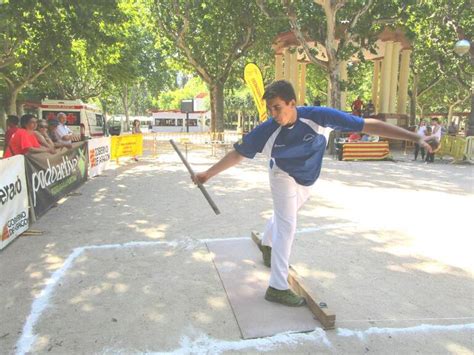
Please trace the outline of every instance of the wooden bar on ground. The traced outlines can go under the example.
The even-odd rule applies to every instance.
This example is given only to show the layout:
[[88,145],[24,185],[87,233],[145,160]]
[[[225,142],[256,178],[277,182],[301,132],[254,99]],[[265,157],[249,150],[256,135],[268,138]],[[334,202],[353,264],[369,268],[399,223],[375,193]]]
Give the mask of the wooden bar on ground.
[[[290,264],[288,281],[294,292],[303,297],[304,297],[309,308],[316,318],[322,325],[326,329],[332,329],[335,327],[335,323],[336,315],[330,311],[326,303],[320,301],[313,295],[311,295],[299,276]],[[251,236],[254,242],[258,245],[261,241],[260,233],[252,230]]]
[[33,236],[42,235],[43,233],[43,231],[30,229],[21,234],[20,236],[25,237],[29,236]]

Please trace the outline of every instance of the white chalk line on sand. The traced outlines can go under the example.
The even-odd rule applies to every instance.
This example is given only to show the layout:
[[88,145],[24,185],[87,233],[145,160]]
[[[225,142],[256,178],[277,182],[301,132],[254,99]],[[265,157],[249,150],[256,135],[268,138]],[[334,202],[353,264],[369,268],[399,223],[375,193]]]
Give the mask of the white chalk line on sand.
[[303,342],[311,342],[324,345],[329,348],[333,347],[327,336],[326,332],[321,328],[316,328],[315,330],[307,333],[286,332],[263,338],[249,339],[229,341],[211,338],[205,334],[199,336],[194,339],[184,335],[180,340],[180,348],[167,352],[144,352],[144,354],[156,355],[161,354],[171,354],[175,355],[188,354],[219,354],[230,351],[255,350],[259,352],[265,352],[273,350],[280,345],[295,346]]
[[389,319],[368,319],[346,320],[338,320],[338,324],[345,323],[370,322],[397,322],[424,321],[429,321],[434,320],[438,321],[453,320],[474,320],[474,317],[428,317],[426,318],[411,318]]
[[[51,278],[46,281],[46,286],[40,293],[33,302],[31,307],[31,311],[27,318],[23,328],[22,334],[16,345],[16,354],[22,355],[30,351],[37,337],[34,333],[33,330],[39,318],[47,307],[55,287],[65,274],[68,269],[70,269],[74,261],[87,250],[114,249],[133,247],[151,246],[162,245],[176,248],[181,247],[188,248],[200,244],[213,241],[234,240],[238,240],[249,239],[249,237],[235,237],[237,238],[193,239],[189,239],[174,241],[134,241],[125,243],[113,244],[94,245],[75,248],[65,261],[61,267],[52,274]],[[321,337],[321,332],[325,333],[322,329],[316,328],[312,333],[283,333],[271,337],[248,340],[243,340],[231,342],[200,337],[194,341],[190,341],[188,337],[184,341],[198,350],[202,346],[207,346],[217,350],[220,348],[231,350],[238,350],[242,346],[245,348],[250,347],[260,349],[259,347],[268,346],[268,343],[274,342],[278,344],[299,341],[306,337],[309,340],[313,339],[319,341],[330,347],[330,342],[325,337]],[[341,228],[354,225],[354,223],[345,223],[343,224],[335,224],[318,227],[303,228],[297,231],[297,233],[306,233],[328,229]],[[355,331],[344,329],[340,336],[349,336],[349,331],[360,338],[361,331]],[[452,327],[459,327],[459,325],[433,326],[438,330],[443,329],[452,331]],[[469,327],[474,326],[474,323],[463,325]],[[393,328],[368,328],[371,329],[395,329]],[[182,353],[178,348],[177,353]],[[416,327],[402,329],[411,329]]]
[[46,286],[32,303],[31,312],[27,318],[23,328],[22,334],[17,344],[16,354],[24,354],[29,352],[36,339],[36,335],[33,333],[33,329],[42,313],[47,307],[51,296],[58,282],[72,265],[75,260],[86,250],[120,248],[124,248],[136,246],[165,245],[175,247],[179,246],[179,242],[172,242],[154,241],[149,242],[145,241],[139,241],[120,244],[113,244],[95,245],[75,248],[60,268],[54,272],[50,279],[46,281]]
[[[313,331],[304,333],[287,332],[268,337],[263,338],[229,341],[211,338],[204,334],[198,336],[193,339],[187,336],[183,336],[180,341],[180,348],[167,352],[151,352],[153,351],[135,352],[140,354],[154,355],[169,354],[173,355],[190,354],[219,354],[230,351],[239,351],[253,349],[260,352],[265,352],[275,350],[279,345],[294,346],[299,345],[303,343],[323,345],[329,349],[334,348],[328,337],[329,334],[321,328],[317,328]],[[351,337],[356,337],[363,342],[367,336],[376,335],[419,334],[423,333],[448,332],[455,332],[474,329],[474,323],[469,324],[453,325],[440,325],[422,324],[417,326],[404,328],[379,328],[373,327],[366,330],[353,330],[341,328],[336,329],[336,335],[344,338]],[[107,349],[104,353],[134,353],[133,351],[127,350]]]
[[337,328],[337,334],[342,337],[356,337],[362,340],[364,340],[366,336],[372,335],[389,334],[404,334],[436,332],[441,332],[469,330],[474,330],[474,322],[469,324],[438,325],[428,324],[423,324],[411,327],[399,328],[392,328],[386,327],[384,328],[374,327],[364,330],[354,330],[342,328]]

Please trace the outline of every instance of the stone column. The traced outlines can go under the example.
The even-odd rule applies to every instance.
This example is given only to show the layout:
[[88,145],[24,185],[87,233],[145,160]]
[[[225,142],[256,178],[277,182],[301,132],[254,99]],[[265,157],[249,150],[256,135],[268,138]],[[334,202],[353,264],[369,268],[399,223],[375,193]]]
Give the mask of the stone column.
[[284,79],[289,81],[290,79],[290,53],[287,47],[283,51],[284,60],[283,64],[284,63],[283,77]]
[[[347,61],[341,61],[339,65],[340,77],[340,81],[344,81],[346,86],[347,84],[347,77],[348,79],[347,72]],[[345,89],[341,91],[340,104],[341,110],[345,111],[346,110],[347,100],[347,90]]]
[[409,69],[411,50],[407,49],[401,52],[400,76],[399,81],[399,89],[398,98],[397,113],[402,114],[406,114],[407,112],[408,83],[409,73]]
[[389,111],[390,82],[390,74],[392,58],[393,48],[393,41],[386,41],[385,44],[385,48],[384,57],[382,63],[381,78],[381,82],[380,86],[381,86],[379,102],[379,113],[388,113]]
[[401,46],[400,42],[396,42],[393,44],[392,59],[391,71],[390,80],[390,88],[389,111],[391,113],[396,113],[396,108],[397,90],[398,84],[399,62],[400,50]]
[[375,108],[375,111],[378,112],[378,104],[379,90],[380,70],[380,64],[381,60],[374,60],[373,78],[372,87],[372,94],[371,98]]
[[306,63],[300,63],[299,65],[300,69],[299,74],[299,91],[298,89],[299,95],[298,104],[300,105],[304,105],[306,96]]
[[299,89],[298,80],[299,74],[297,58],[297,53],[295,49],[292,54],[291,52],[290,55],[290,75],[289,80],[291,83],[295,91],[296,97],[298,98],[299,93]]
[[283,65],[283,55],[281,54],[276,54],[275,57],[275,80],[281,80],[284,78]]

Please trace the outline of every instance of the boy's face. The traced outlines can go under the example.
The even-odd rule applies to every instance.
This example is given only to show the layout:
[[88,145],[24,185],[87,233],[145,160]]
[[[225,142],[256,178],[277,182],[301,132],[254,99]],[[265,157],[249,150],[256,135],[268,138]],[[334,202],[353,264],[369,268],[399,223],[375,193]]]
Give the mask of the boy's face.
[[266,100],[267,108],[269,115],[274,118],[274,119],[280,126],[284,126],[291,125],[296,121],[296,103],[294,99],[287,103],[280,97],[277,97],[272,99]]

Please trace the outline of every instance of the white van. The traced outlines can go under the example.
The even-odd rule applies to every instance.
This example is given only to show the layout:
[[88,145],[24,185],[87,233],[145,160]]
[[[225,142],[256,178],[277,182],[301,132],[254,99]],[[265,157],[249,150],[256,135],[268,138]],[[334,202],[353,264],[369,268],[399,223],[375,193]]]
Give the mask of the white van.
[[102,112],[96,106],[84,103],[80,100],[56,100],[46,99],[42,101],[38,111],[38,117],[47,120],[56,118],[58,113],[62,112],[66,114],[67,120],[66,124],[75,135],[80,135],[80,128],[82,124],[85,129],[85,136],[90,137],[99,137],[104,135],[104,118]]
[[167,111],[152,111],[152,132],[188,132],[209,132],[210,127],[211,111],[204,111],[189,113],[189,121],[188,123],[186,113],[183,113],[177,110],[169,110]]

